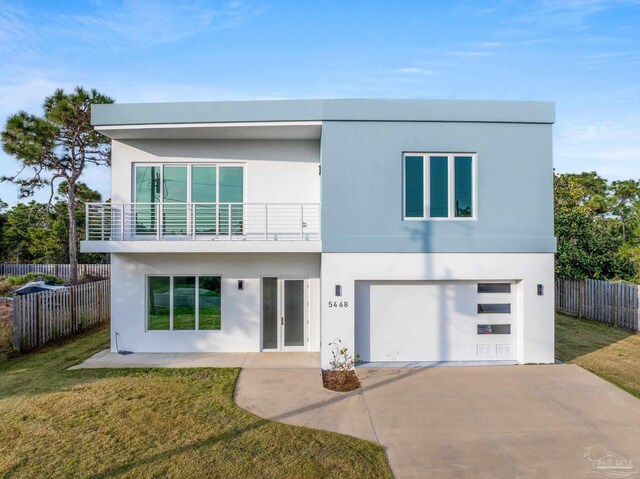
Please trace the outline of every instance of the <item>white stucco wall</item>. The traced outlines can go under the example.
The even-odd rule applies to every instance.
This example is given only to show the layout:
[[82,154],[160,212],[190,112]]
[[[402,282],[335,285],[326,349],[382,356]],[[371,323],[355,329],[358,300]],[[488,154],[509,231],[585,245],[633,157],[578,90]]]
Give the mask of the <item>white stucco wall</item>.
[[[516,299],[515,323],[516,339],[516,360],[522,363],[552,363],[554,359],[554,255],[549,253],[505,254],[437,253],[430,254],[416,253],[323,253],[321,270],[322,284],[321,288],[322,306],[322,365],[327,368],[330,358],[329,343],[338,338],[353,352],[355,348],[355,291],[356,281],[417,281],[422,280],[445,281],[498,281],[503,280],[516,281],[515,291]],[[349,306],[344,308],[328,307],[329,301],[347,301]],[[335,297],[335,285],[342,285],[342,297]],[[537,296],[537,284],[544,285],[544,295]]]
[[[319,290],[320,254],[200,254],[192,253],[180,254],[164,253],[159,254],[112,254],[111,272],[112,292],[111,315],[112,351],[115,351],[115,332],[119,333],[119,349],[137,352],[256,352],[260,350],[261,326],[261,276],[276,276],[283,278],[309,279],[309,351],[319,351]],[[146,276],[159,274],[178,275],[222,275],[222,328],[218,331],[146,331]],[[238,280],[244,280],[244,290],[238,290]]]
[[320,203],[320,177],[319,173],[320,145],[318,140],[119,140],[114,140],[112,144],[111,192],[113,203],[132,203],[133,163],[213,163],[217,162],[245,164],[245,203]]

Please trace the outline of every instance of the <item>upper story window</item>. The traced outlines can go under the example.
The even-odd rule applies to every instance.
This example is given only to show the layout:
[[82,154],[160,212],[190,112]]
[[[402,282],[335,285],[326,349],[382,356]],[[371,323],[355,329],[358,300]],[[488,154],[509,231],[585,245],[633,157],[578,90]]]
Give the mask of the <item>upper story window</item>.
[[[155,234],[160,231],[165,235],[186,235],[192,233],[200,235],[233,234],[241,234],[243,230],[244,216],[243,204],[245,195],[244,180],[244,165],[200,164],[166,164],[162,165],[139,164],[135,166],[134,197],[135,234],[140,235]],[[193,203],[192,207],[188,207],[187,203]]]
[[475,219],[476,211],[475,199],[476,195],[476,179],[475,171],[476,155],[467,153],[405,153],[403,157],[404,177],[404,205],[403,218],[408,219]]
[[137,164],[135,168],[134,202],[140,203],[242,203],[244,199],[244,167],[240,165],[194,164],[173,164],[159,165]]

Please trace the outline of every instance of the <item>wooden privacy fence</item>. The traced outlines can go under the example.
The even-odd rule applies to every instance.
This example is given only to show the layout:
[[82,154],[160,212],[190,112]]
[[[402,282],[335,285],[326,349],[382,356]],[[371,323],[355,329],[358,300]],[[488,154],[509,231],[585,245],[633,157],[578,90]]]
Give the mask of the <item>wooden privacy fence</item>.
[[[70,279],[70,264],[18,264],[6,263],[0,265],[0,276],[20,276],[29,273],[42,273],[54,275],[63,279]],[[106,278],[110,277],[110,264],[78,264],[78,276],[90,275],[97,276]]]
[[109,320],[110,312],[110,280],[103,280],[46,292],[35,293],[14,297],[13,305],[14,350],[18,352],[29,350],[62,337],[70,335]]
[[557,279],[556,284],[555,298],[557,311],[576,316],[603,322],[622,328],[638,331],[640,316],[640,285],[628,284],[616,282],[586,279],[587,280],[575,280]]

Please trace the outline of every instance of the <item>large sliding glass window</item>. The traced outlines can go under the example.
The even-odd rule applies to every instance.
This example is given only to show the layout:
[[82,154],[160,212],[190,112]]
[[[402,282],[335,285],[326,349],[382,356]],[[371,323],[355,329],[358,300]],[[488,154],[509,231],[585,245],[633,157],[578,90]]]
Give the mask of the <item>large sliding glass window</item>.
[[404,219],[473,219],[475,215],[475,168],[476,154],[439,153],[435,154],[423,153],[410,153],[404,155]]
[[163,330],[188,331],[203,330],[221,330],[221,276],[149,276],[148,280],[147,297],[147,328],[154,331]]
[[[214,235],[243,234],[244,218],[244,167],[213,164],[173,164],[169,165],[135,165],[134,213],[136,217],[136,234],[157,234],[159,229],[163,235],[189,235],[193,233],[200,235]],[[187,203],[195,203],[191,208]]]

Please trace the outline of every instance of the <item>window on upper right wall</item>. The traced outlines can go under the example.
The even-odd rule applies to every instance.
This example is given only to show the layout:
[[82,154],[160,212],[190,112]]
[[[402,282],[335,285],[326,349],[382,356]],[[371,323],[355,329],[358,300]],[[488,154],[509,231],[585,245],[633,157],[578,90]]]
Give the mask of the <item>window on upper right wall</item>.
[[476,213],[476,167],[477,155],[472,153],[404,153],[403,158],[403,217],[408,220],[447,219],[453,220],[468,219],[475,219]]

